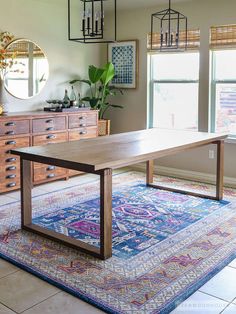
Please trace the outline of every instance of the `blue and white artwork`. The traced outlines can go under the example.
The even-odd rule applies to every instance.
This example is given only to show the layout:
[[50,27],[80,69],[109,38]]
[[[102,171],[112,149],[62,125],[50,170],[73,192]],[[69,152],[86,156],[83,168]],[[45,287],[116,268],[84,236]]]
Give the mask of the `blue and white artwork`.
[[120,42],[109,44],[108,49],[108,59],[114,64],[115,70],[115,76],[113,80],[112,79],[112,84],[118,87],[123,88],[136,88],[136,79],[137,73],[136,62],[137,54],[136,49],[137,49],[136,45],[136,41],[129,41],[125,42]]

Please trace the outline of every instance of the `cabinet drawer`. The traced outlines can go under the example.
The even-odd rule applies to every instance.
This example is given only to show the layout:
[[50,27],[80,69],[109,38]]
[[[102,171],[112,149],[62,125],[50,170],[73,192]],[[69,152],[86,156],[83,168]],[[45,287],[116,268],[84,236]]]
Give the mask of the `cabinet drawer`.
[[20,181],[19,179],[15,180],[14,179],[9,181],[0,182],[0,192],[2,193],[7,192],[11,192],[9,191],[15,190],[20,188]]
[[62,142],[66,142],[68,137],[67,134],[67,132],[62,132],[64,133],[57,133],[53,134],[53,133],[42,135],[33,136],[33,145],[36,146],[51,144],[56,143]]
[[58,178],[65,177],[67,176],[67,169],[53,166],[51,165],[45,165],[39,164],[35,163],[34,166],[34,182],[38,182],[47,180],[48,181],[54,180]]
[[16,121],[9,120],[5,121],[1,121],[0,124],[0,133],[1,137],[2,135],[6,136],[9,135],[9,136],[22,134],[26,134],[30,133],[30,125],[29,120],[22,120]]
[[69,132],[69,141],[84,139],[88,138],[92,138],[97,136],[97,127],[91,127],[89,128],[81,128],[76,130],[70,131]]
[[0,158],[1,168],[4,167],[2,168],[14,165],[15,167],[15,165],[19,165],[20,163],[20,157],[15,155],[7,154],[5,154],[4,157],[2,157]]
[[66,128],[66,117],[52,117],[54,118],[47,117],[49,118],[39,119],[34,119],[32,123],[33,129],[33,133],[51,132],[52,131],[65,130]]
[[96,126],[97,124],[97,112],[93,112],[89,113],[81,113],[77,115],[70,115],[68,119],[69,119],[69,129],[85,127],[90,126]]
[[12,171],[11,173],[6,171],[5,172],[1,172],[0,183],[0,184],[19,183],[20,181],[20,171]]
[[4,153],[5,153],[12,149],[23,147],[28,147],[30,144],[30,138],[28,137],[23,137],[19,138],[10,138],[2,140],[0,140],[0,150],[1,154]]

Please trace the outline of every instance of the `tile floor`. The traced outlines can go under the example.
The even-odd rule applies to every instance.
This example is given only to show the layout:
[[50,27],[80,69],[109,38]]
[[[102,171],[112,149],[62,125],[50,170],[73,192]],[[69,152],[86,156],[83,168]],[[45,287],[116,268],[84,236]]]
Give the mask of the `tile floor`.
[[[25,272],[5,261],[0,258],[0,314],[12,314],[16,313],[33,314],[92,314],[101,313],[103,312],[90,305],[58,289],[26,272]],[[206,314],[210,313],[215,314],[221,313],[226,314],[236,314],[236,259],[226,267],[174,310],[172,314],[182,313],[187,314]],[[33,195],[38,195],[42,194],[63,188],[72,186],[77,183],[90,181],[93,177],[91,174],[85,176],[75,177],[67,181],[60,181],[33,188]],[[20,199],[20,193],[16,191],[0,197],[0,206]]]

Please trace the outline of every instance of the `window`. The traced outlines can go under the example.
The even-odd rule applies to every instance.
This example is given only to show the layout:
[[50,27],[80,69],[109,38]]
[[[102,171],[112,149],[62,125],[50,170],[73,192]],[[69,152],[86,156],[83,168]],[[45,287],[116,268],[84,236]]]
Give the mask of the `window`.
[[225,132],[236,138],[236,24],[229,25],[224,25],[211,27],[210,38],[210,46],[212,50],[211,55],[212,64],[211,65],[211,130],[214,132]]
[[222,50],[218,51],[212,51],[212,91],[211,95],[212,99],[212,131],[219,132],[225,132],[230,133],[232,137],[236,137],[236,50]]
[[151,105],[150,112],[150,127],[156,127],[180,129],[198,130],[198,97],[199,63],[199,52],[186,52],[184,53],[159,53],[151,56],[151,61],[150,100]]

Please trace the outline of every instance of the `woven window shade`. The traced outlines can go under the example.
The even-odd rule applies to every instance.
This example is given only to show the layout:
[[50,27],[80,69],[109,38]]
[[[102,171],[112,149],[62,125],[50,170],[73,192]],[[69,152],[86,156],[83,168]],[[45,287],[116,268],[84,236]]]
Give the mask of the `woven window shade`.
[[236,24],[234,25],[225,25],[221,26],[211,27],[210,32],[210,46],[212,49],[221,48],[235,48],[236,46]]
[[[187,33],[187,50],[198,50],[200,46],[200,31],[199,29],[196,29],[192,30],[188,30]],[[160,33],[154,33],[153,36],[153,49],[158,50],[160,49]],[[185,41],[186,35],[185,31],[180,31],[179,36],[179,49],[185,49]],[[147,48],[151,51],[151,33],[148,34],[147,44]]]
[[[29,44],[28,42],[20,41],[21,42],[12,43],[7,49],[7,53],[11,56],[13,52],[15,52],[17,53],[17,57],[20,58],[20,57],[23,58],[28,56],[29,52]],[[41,50],[37,45],[33,44],[33,53],[34,57],[45,57],[43,52]]]

